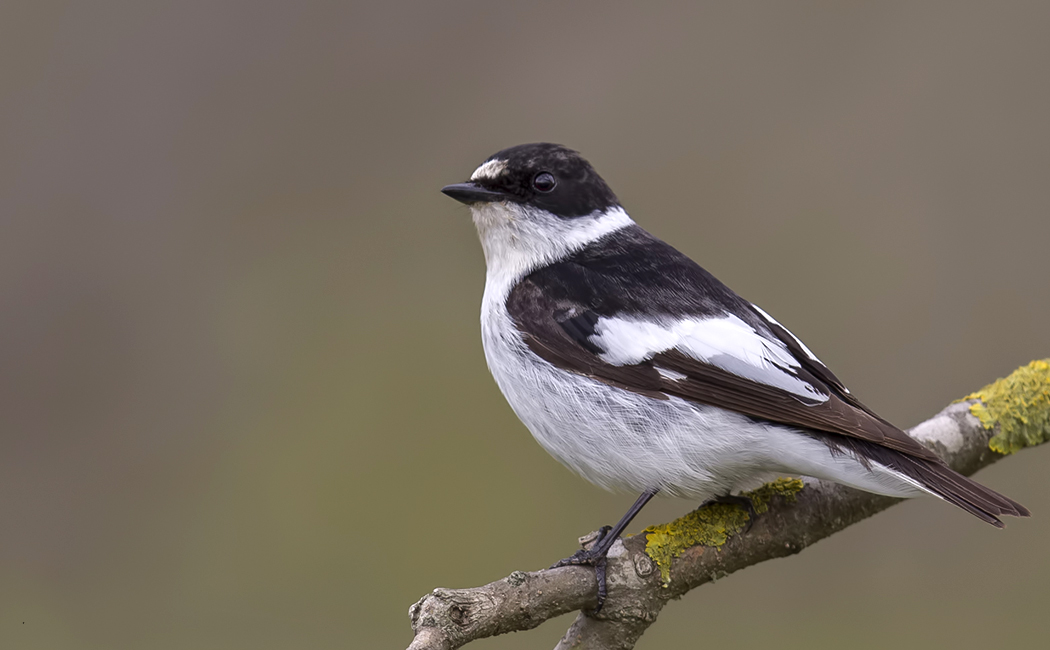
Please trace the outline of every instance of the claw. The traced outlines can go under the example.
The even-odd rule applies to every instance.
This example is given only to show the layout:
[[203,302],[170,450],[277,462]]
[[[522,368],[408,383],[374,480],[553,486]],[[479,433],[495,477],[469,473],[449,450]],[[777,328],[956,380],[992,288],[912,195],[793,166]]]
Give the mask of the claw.
[[589,548],[581,549],[569,557],[560,560],[549,568],[557,568],[567,566],[595,566],[599,560],[604,559],[607,549],[603,552],[601,549],[606,538],[612,529],[612,526],[603,526],[597,531],[598,535],[590,544]]
[[606,578],[607,558],[603,556],[597,562],[594,566],[595,570],[597,585],[597,600],[596,607],[589,614],[593,616],[598,614],[601,610],[607,597],[607,582]]
[[604,526],[599,529],[597,536],[589,548],[579,550],[571,556],[555,563],[551,568],[557,568],[567,566],[592,566],[595,570],[595,575],[597,583],[597,603],[595,609],[588,613],[593,616],[601,611],[607,596],[607,552],[615,540],[606,540],[612,530],[612,526]]
[[607,566],[607,555],[611,547],[623,532],[625,528],[646,503],[658,492],[658,488],[652,488],[642,493],[628,512],[620,520],[615,527],[604,526],[599,529],[597,536],[588,548],[579,550],[571,556],[555,563],[551,568],[557,568],[567,566],[594,566],[597,584],[597,605],[588,615],[594,615],[601,611],[607,596],[606,570]]
[[597,552],[592,549],[578,551],[573,555],[554,564],[551,568],[557,568],[567,566],[592,566],[595,570],[595,575],[597,583],[597,605],[589,614],[594,615],[601,611],[607,596],[607,556],[608,548],[601,552]]

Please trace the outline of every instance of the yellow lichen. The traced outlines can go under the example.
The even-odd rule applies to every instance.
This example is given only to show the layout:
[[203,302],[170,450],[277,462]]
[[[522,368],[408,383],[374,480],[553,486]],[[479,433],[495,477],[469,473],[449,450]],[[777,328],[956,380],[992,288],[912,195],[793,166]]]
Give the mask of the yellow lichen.
[[1050,359],[1034,361],[1018,369],[1011,374],[967,396],[962,400],[976,400],[970,407],[971,413],[978,418],[987,430],[999,429],[989,442],[989,447],[998,453],[1009,454],[1026,447],[1040,444],[1050,439]]
[[[670,523],[647,528],[643,533],[647,536],[646,553],[659,567],[664,587],[670,583],[670,564],[686,550],[696,546],[721,547],[732,536],[745,529],[750,516],[746,509],[740,505],[712,503],[701,507]],[[757,514],[766,512],[773,497],[778,495],[793,502],[804,486],[800,479],[780,478],[744,495],[750,498]]]
[[797,495],[804,487],[803,481],[797,478],[786,478],[779,478],[756,489],[746,494],[751,500],[757,514],[761,514],[767,511],[774,496],[779,496],[791,502],[797,500]]

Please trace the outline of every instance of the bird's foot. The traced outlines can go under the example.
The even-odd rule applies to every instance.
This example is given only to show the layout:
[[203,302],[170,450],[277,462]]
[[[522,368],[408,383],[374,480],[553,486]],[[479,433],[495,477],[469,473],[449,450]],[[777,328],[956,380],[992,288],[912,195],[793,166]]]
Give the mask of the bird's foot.
[[593,616],[601,611],[607,596],[607,583],[606,578],[607,554],[616,538],[610,539],[611,526],[603,526],[598,532],[598,536],[589,548],[579,550],[571,556],[555,563],[550,569],[568,566],[592,566],[595,570],[598,591],[596,608],[589,613]]

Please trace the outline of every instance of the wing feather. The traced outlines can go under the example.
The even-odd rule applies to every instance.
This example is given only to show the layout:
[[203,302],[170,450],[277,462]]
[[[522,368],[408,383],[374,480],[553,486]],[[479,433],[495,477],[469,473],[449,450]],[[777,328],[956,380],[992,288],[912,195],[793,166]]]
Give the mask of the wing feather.
[[[651,330],[646,338],[649,346],[626,344],[602,326],[604,319],[586,305],[547,293],[533,278],[525,278],[508,296],[507,308],[527,345],[540,357],[559,368],[660,400],[673,396],[703,404],[712,405],[781,424],[857,438],[919,458],[936,461],[936,455],[859,403],[819,361],[812,357],[783,326],[769,327],[777,339],[743,340],[741,331],[734,332],[735,340],[703,339],[702,345],[695,328],[687,333]],[[740,350],[765,351],[750,358]],[[809,388],[804,394],[796,388],[803,385]],[[752,338],[762,338],[759,332],[753,331]],[[742,323],[741,314],[733,314]]]
[[634,226],[617,231],[617,237],[595,242],[564,261],[533,272],[512,289],[505,304],[526,345],[541,358],[559,368],[656,399],[679,398],[806,430],[834,448],[849,450],[864,462],[877,462],[910,477],[934,493],[999,527],[998,514],[1027,515],[1025,507],[952,471],[935,454],[862,404],[822,362],[795,336],[766,313],[741,298],[683,254]]

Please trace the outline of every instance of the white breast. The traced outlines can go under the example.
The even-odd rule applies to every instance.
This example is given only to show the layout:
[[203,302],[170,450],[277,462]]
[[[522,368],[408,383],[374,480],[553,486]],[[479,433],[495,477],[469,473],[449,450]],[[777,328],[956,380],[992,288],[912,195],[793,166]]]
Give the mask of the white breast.
[[705,498],[752,486],[770,477],[761,469],[769,436],[768,426],[755,424],[751,419],[719,408],[695,405],[677,398],[659,401],[555,368],[528,349],[503,306],[487,289],[482,314],[483,343],[488,366],[511,407],[540,444],[555,458],[590,481],[604,488],[638,491],[657,486],[669,493]]

